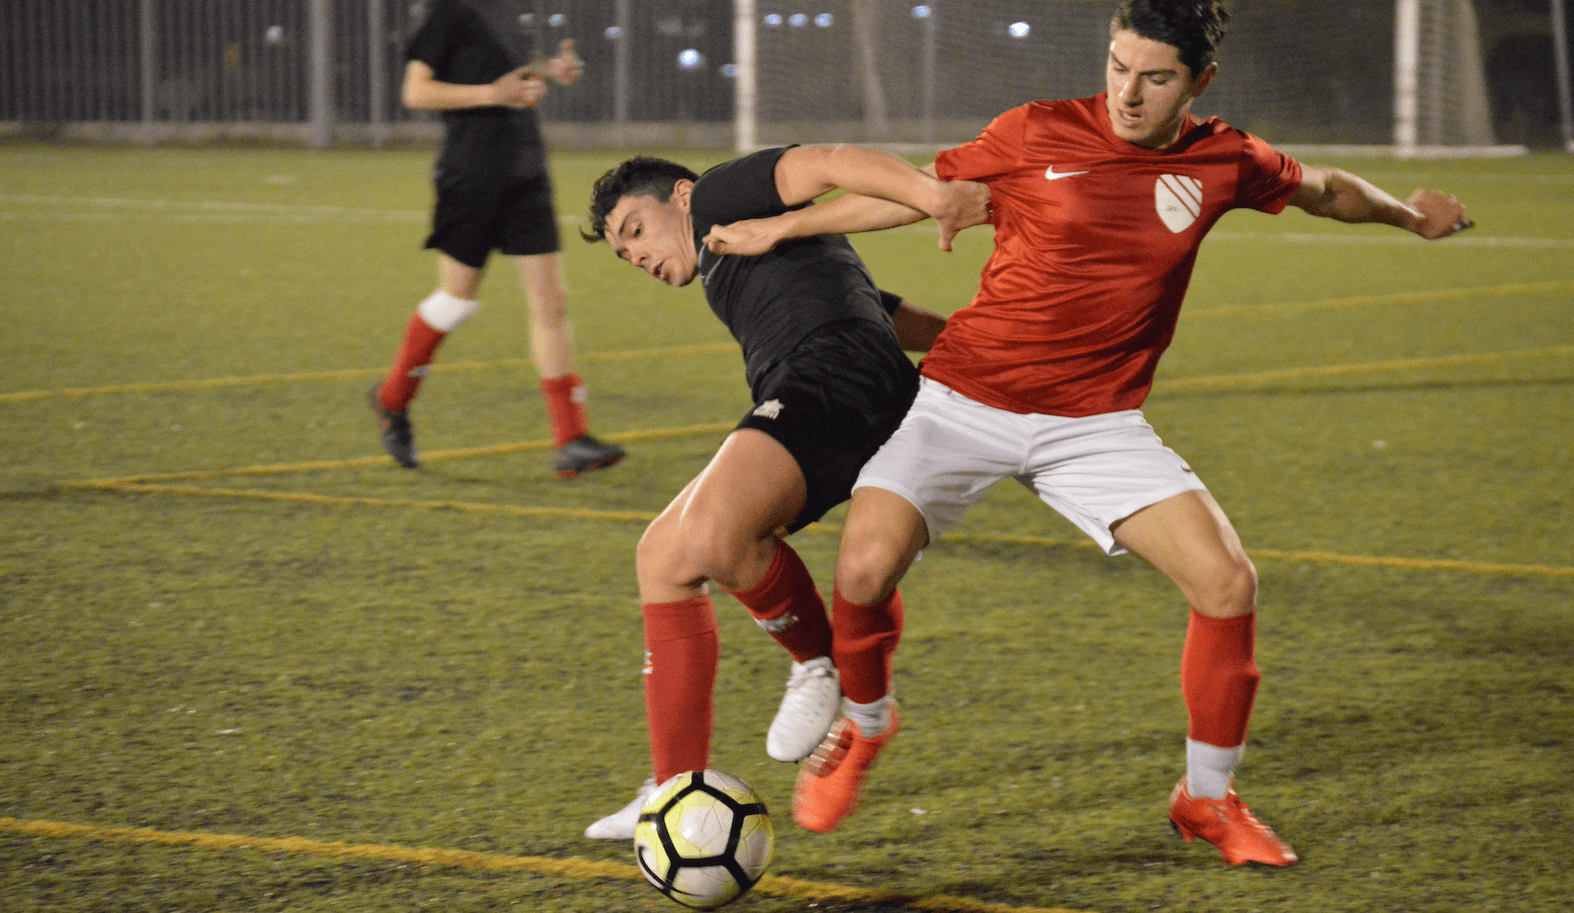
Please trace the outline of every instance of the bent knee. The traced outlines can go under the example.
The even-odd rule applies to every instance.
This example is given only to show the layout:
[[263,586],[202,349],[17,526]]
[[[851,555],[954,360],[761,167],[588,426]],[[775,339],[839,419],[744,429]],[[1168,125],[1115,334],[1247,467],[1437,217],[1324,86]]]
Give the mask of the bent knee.
[[857,605],[871,605],[881,601],[896,587],[910,562],[900,550],[878,542],[851,543],[844,541],[835,570],[835,587],[844,599]]
[[1244,554],[1213,566],[1189,595],[1193,608],[1203,615],[1222,618],[1253,613],[1257,607],[1258,576],[1252,563]]

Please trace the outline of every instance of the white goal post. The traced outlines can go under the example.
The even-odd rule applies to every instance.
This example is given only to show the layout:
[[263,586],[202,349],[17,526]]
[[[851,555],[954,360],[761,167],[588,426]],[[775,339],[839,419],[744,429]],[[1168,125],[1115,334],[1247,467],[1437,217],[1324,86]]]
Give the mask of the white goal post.
[[[1114,0],[817,0],[811,5],[787,0],[734,0],[735,146],[740,152],[789,142],[854,141],[900,150],[931,150],[970,140],[994,115],[1033,99],[1091,95],[1103,89],[1103,47]],[[1286,3],[1232,3],[1233,23],[1220,51],[1221,78],[1195,108],[1287,147],[1417,157],[1523,155],[1526,147],[1497,143],[1474,0],[1394,0],[1392,6],[1292,0]],[[1569,128],[1567,72],[1561,78],[1565,139],[1574,142]],[[1550,0],[1558,17],[1564,0]]]

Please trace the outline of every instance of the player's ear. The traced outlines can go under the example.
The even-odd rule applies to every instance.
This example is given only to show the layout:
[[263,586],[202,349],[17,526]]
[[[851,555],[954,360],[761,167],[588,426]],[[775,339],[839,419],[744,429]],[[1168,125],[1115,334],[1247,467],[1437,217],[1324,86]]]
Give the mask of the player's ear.
[[690,209],[690,197],[695,181],[685,178],[676,181],[673,189],[672,198],[677,201],[683,212],[688,213]]
[[1211,63],[1197,76],[1193,80],[1189,92],[1192,99],[1200,98],[1209,88],[1218,71],[1218,63]]

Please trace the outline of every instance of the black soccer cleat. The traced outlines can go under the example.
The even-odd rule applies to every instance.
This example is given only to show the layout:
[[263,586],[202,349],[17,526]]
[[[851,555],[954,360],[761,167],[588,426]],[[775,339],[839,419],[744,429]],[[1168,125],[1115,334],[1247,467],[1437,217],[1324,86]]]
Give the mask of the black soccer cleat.
[[417,453],[413,440],[413,430],[406,411],[395,412],[388,410],[382,405],[379,394],[379,385],[374,384],[368,392],[368,400],[370,407],[378,419],[381,443],[386,452],[402,467],[413,469],[418,467]]
[[573,478],[583,473],[616,465],[625,455],[624,449],[617,445],[604,443],[587,433],[555,449],[554,474],[560,478]]

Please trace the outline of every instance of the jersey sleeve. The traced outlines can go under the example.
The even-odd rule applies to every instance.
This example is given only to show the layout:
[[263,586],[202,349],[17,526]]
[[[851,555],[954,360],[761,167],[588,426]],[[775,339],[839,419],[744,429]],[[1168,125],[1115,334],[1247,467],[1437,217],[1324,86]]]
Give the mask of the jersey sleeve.
[[406,44],[405,57],[406,61],[419,61],[432,68],[435,72],[442,72],[460,34],[457,25],[458,11],[452,0],[427,0],[425,15],[415,33]]
[[1238,185],[1237,206],[1274,214],[1281,212],[1300,185],[1303,177],[1302,166],[1297,160],[1274,149],[1264,141],[1247,133],[1242,152],[1241,173]]
[[776,188],[775,169],[777,163],[788,147],[779,147],[760,151],[716,166],[706,171],[696,182],[691,197],[691,205],[696,227],[701,223],[723,225],[742,220],[772,216],[788,211]]
[[975,140],[958,147],[943,151],[936,157],[936,173],[944,180],[969,180],[982,181],[1011,171],[1019,160],[1028,119],[1028,108],[1024,106],[1003,113],[994,119]]

